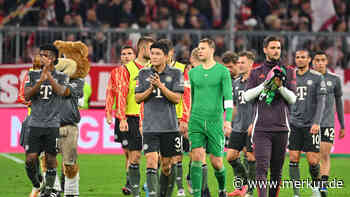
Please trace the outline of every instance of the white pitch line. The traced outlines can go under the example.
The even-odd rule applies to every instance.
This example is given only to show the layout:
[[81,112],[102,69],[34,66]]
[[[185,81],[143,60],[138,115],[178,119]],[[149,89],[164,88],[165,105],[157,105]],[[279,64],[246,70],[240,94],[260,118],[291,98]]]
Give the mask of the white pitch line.
[[0,155],[13,161],[17,163],[24,164],[24,161],[20,159],[5,153],[0,153]]

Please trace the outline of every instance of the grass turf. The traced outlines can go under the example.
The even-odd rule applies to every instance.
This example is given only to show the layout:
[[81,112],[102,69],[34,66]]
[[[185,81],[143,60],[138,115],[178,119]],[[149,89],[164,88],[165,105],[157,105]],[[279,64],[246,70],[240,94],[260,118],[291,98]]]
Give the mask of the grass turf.
[[[79,155],[80,173],[80,192],[82,197],[120,197],[124,196],[120,190],[125,183],[124,157],[121,155]],[[17,163],[7,158],[0,156],[0,167],[1,171],[0,182],[0,196],[13,197],[28,196],[31,190],[31,184],[25,173],[24,164]],[[349,168],[350,158],[345,158],[337,157],[332,159],[332,167],[330,176],[330,180],[335,178],[340,181],[343,181],[344,185],[343,189],[329,189],[329,196],[346,197],[350,196],[350,170]],[[213,168],[209,166],[208,179],[208,183],[212,196],[217,196],[217,183],[213,172]],[[229,192],[233,190],[233,174],[232,169],[226,161],[225,166],[227,170],[227,184],[226,188]],[[303,179],[309,178],[308,166],[305,157],[303,157],[300,163],[301,178]],[[192,196],[187,193],[187,190],[185,178],[188,171],[188,165],[189,159],[185,155],[183,164],[184,172],[184,184],[187,196]],[[279,197],[292,197],[292,189],[288,188],[281,188]],[[145,183],[145,158],[142,156],[141,169],[141,184]],[[283,172],[283,179],[289,179],[288,166],[288,159],[286,159]],[[311,191],[308,187],[301,190],[301,196],[311,196]],[[24,160],[24,154],[10,154],[18,158]],[[175,189],[173,196],[176,196],[176,186]],[[140,196],[145,196],[143,190]],[[257,192],[255,191],[253,196],[257,196]],[[57,157],[61,162],[61,156]]]

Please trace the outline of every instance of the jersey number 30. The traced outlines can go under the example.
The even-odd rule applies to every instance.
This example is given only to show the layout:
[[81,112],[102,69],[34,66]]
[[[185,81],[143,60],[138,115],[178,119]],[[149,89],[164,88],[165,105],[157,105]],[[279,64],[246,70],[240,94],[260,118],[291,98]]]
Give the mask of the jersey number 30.
[[50,85],[41,85],[40,88],[40,98],[46,100],[48,100],[52,94],[52,86]]

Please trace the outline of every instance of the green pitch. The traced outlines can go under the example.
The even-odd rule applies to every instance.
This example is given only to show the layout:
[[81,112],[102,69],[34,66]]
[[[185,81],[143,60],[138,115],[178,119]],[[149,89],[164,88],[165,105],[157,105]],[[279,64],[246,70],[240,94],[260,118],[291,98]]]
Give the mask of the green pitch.
[[[79,155],[80,173],[80,189],[82,197],[122,197],[123,195],[121,189],[125,182],[124,157],[120,155]],[[0,182],[0,196],[13,197],[17,197],[28,196],[31,190],[31,185],[29,180],[25,174],[24,164],[17,163],[0,155],[0,167],[1,171]],[[330,180],[335,178],[340,181],[344,181],[344,187],[341,189],[330,189],[329,196],[346,197],[350,196],[350,167],[349,169],[350,158],[334,157],[332,159],[332,166]],[[209,179],[208,183],[212,196],[217,196],[217,184],[212,167],[209,167]],[[231,168],[227,162],[224,162],[228,172],[227,181],[227,191],[233,191],[233,173]],[[308,173],[308,168],[305,157],[300,161],[301,175],[303,179],[309,178]],[[145,183],[145,157],[142,158],[141,173],[141,184]],[[280,197],[292,197],[292,189],[282,189],[281,187]],[[188,158],[186,155],[183,163],[184,169],[184,184],[187,191],[185,177],[188,171]],[[288,170],[288,161],[287,159],[284,166],[283,179],[289,179]],[[311,189],[301,189],[301,196],[311,196]],[[19,159],[24,160],[24,155],[22,154],[10,154]],[[173,195],[176,196],[176,188]],[[141,196],[145,196],[143,190]],[[62,160],[60,156],[58,160]],[[186,196],[190,196],[188,192]],[[255,191],[255,197],[257,192]]]

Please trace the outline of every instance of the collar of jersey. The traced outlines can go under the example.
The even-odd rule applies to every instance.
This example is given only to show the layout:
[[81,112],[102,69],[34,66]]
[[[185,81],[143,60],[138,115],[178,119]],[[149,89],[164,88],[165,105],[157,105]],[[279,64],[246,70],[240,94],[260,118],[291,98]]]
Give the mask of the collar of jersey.
[[163,72],[159,73],[155,70],[153,66],[151,66],[151,71],[153,72],[157,72],[159,74],[167,73],[169,70],[169,65],[166,65],[165,70],[164,68]]

